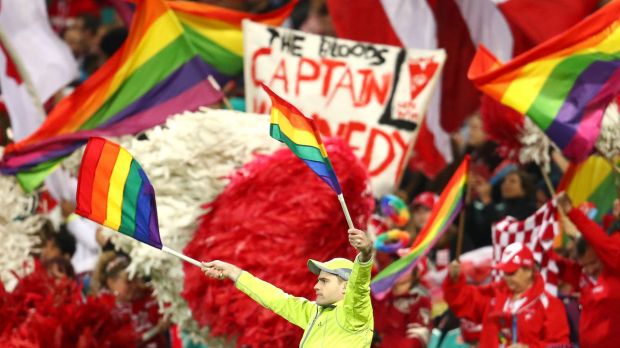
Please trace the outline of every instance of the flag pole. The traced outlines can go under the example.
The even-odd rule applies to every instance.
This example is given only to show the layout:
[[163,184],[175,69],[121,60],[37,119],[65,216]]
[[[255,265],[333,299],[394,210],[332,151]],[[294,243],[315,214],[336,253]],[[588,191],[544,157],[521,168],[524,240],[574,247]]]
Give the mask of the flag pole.
[[351,229],[355,228],[354,226],[350,215],[345,201],[342,193],[341,193],[337,195],[337,196],[343,211],[348,225]]
[[464,233],[465,218],[467,206],[471,199],[470,171],[468,167],[467,179],[466,184],[466,193],[461,212],[460,212],[458,228],[457,240],[456,253],[455,257],[456,261],[460,261],[459,259],[462,252],[463,237]]
[[212,75],[208,75],[207,79],[214,88],[222,93],[223,97],[223,101],[227,109],[232,110],[233,110],[232,104],[231,104],[229,100],[224,93],[220,85],[219,84]]
[[165,246],[164,247],[163,245],[161,250],[167,253],[175,256],[202,269],[202,264],[198,261],[183,254],[176,251]]

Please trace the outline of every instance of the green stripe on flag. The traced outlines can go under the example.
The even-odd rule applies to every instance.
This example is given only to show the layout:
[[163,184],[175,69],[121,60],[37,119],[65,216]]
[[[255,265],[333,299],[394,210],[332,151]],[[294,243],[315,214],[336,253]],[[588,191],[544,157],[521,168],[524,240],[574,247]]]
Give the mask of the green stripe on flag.
[[139,173],[139,164],[132,158],[130,169],[125,183],[122,206],[122,213],[121,224],[119,228],[120,232],[129,236],[133,237],[135,232],[137,204],[138,196],[143,183]]

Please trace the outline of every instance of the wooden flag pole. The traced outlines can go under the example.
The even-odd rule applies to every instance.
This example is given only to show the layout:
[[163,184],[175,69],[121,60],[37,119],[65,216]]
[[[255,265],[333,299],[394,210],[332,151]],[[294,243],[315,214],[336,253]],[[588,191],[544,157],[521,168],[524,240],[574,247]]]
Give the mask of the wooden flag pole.
[[207,79],[208,79],[211,85],[217,90],[223,93],[223,101],[227,109],[232,110],[233,110],[232,104],[231,104],[229,100],[224,93],[220,85],[219,84],[212,75],[208,75]]
[[167,253],[175,256],[202,269],[203,266],[200,262],[183,254],[176,251],[165,246],[164,247],[163,245],[161,250]]
[[355,228],[354,226],[350,215],[345,201],[342,193],[341,193],[337,195],[337,196],[343,211],[348,225],[351,229]]

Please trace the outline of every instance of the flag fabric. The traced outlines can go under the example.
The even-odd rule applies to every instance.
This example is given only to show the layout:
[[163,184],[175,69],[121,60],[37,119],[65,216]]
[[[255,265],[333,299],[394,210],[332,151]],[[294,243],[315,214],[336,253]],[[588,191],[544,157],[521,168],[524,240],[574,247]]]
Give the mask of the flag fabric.
[[271,107],[270,135],[275,139],[286,144],[296,156],[303,160],[310,168],[314,172],[338,195],[342,193],[340,185],[323,143],[317,126],[313,120],[306,117],[295,107],[277,95],[263,84],[262,87],[269,96],[271,100],[272,109]]
[[289,16],[297,2],[291,1],[282,7],[270,12],[262,14],[250,14],[204,3],[185,1],[167,1],[168,5],[178,18],[190,41],[202,58],[213,69],[212,74],[221,82],[222,78],[237,76],[243,71],[243,37],[241,25],[243,19],[247,19],[264,24],[278,26]]
[[209,69],[188,40],[181,25],[172,11],[160,0],[153,0],[138,3],[128,38],[120,50],[87,80],[54,108],[40,128],[28,138],[7,147],[0,168],[4,174],[17,174],[23,188],[28,191],[35,189],[63,158],[85,143],[89,137],[102,135],[117,136],[136,133],[162,123],[170,116],[188,110],[195,110],[202,105],[210,105],[220,100],[223,95],[208,82]]
[[520,55],[504,65],[482,46],[478,51],[469,69],[468,76],[481,91],[498,101],[529,117],[559,146],[567,157],[577,161],[585,159],[591,153],[599,134],[604,110],[620,90],[620,1],[613,1],[566,32]]
[[[2,43],[0,59],[0,87],[2,91],[2,97],[6,104],[8,109],[14,140],[21,140],[36,130],[44,120],[45,115],[41,105],[51,97],[59,90],[71,82],[78,74],[77,64],[68,47],[53,31],[48,20],[45,0],[34,0],[25,2],[18,0],[3,0],[0,6],[0,28]],[[29,94],[24,80],[30,81],[32,90]],[[18,65],[22,68],[21,74],[17,68]]]
[[411,246],[402,257],[389,265],[378,274],[371,282],[371,289],[376,298],[383,298],[391,289],[396,280],[404,274],[411,271],[416,265],[418,261],[430,251],[438,240],[448,228],[461,210],[463,208],[468,177],[470,159],[467,155],[444,189],[437,204],[433,208],[428,222],[420,232]]
[[[571,199],[574,205],[577,206],[584,202],[594,203],[598,212],[594,218],[598,223],[602,222],[603,216],[609,212],[613,205],[614,200],[618,198],[618,192],[616,188],[616,176],[610,163],[605,159],[600,156],[593,155],[586,160],[579,163],[571,163],[564,175],[557,189],[558,192],[565,191]],[[616,161],[620,166],[620,159]]]
[[43,122],[45,118],[45,114],[42,108],[35,103],[35,96],[30,94],[12,58],[5,47],[4,44],[0,43],[0,88],[2,92],[2,97],[7,109],[14,141],[18,141],[26,137],[36,130]]
[[435,1],[430,0],[393,1],[387,0],[361,0],[351,1],[328,0],[329,11],[338,35],[343,38],[415,48],[434,49],[438,47],[446,50],[448,56],[437,91],[437,96],[431,100],[428,113],[420,129],[409,166],[413,169],[420,170],[430,177],[435,176],[448,163],[452,161],[449,133],[458,131],[464,120],[479,108],[479,94],[467,78],[467,68],[475,53],[477,43],[483,43],[502,59],[507,59],[565,30],[589,14],[597,4],[598,0],[552,0],[548,1],[522,0],[490,1],[450,0]]
[[160,238],[154,189],[139,163],[133,158],[131,154],[119,145],[101,138],[95,137],[88,141],[82,160],[78,176],[78,183],[76,213],[81,216],[129,236],[139,241],[160,249],[162,245]]
[[[558,275],[559,269],[550,252],[554,243],[554,239],[559,233],[558,211],[555,200],[550,200],[532,215],[521,221],[509,216],[492,225],[493,257],[495,264],[500,261],[503,250],[509,245],[516,242],[524,243],[532,252],[535,260],[540,267],[540,272],[545,280],[545,288],[551,293],[557,295]],[[495,281],[499,281],[501,276],[499,272],[494,269],[493,274]]]

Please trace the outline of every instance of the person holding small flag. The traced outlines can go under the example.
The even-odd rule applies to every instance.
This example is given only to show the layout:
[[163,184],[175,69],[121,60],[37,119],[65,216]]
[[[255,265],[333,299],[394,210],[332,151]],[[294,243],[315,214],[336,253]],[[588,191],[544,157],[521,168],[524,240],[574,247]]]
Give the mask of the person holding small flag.
[[207,276],[222,280],[227,278],[233,281],[238,289],[266,308],[271,310],[293,324],[305,330],[299,346],[304,348],[321,347],[370,347],[373,334],[374,322],[370,294],[370,282],[374,251],[373,244],[365,232],[357,229],[349,229],[349,242],[359,253],[354,262],[343,258],[336,258],[326,262],[320,262],[310,259],[307,264],[311,272],[318,275],[317,283],[314,287],[316,294],[316,301],[289,295],[278,288],[229,263],[217,260],[203,263],[203,271]]
[[512,243],[504,249],[501,261],[494,267],[503,273],[503,281],[483,287],[467,285],[457,260],[451,263],[448,276],[443,285],[445,299],[451,309],[458,317],[482,323],[482,330],[480,340],[480,347],[503,347],[512,348],[535,347],[558,347],[569,346],[569,329],[563,304],[560,300],[545,290],[543,277],[537,272],[533,254],[524,243]]

